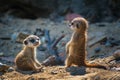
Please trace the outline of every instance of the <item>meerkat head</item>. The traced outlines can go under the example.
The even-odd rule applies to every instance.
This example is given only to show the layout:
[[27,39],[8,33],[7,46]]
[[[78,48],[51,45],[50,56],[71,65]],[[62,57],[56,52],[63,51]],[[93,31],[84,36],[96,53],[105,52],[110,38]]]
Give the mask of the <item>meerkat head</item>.
[[34,35],[32,35],[28,36],[28,37],[24,39],[23,44],[28,47],[38,47],[41,43],[40,38],[39,37]]
[[86,31],[88,27],[88,23],[86,19],[85,21],[85,19],[81,17],[76,17],[78,18],[74,18],[71,22],[70,25],[69,25],[72,30],[77,31]]

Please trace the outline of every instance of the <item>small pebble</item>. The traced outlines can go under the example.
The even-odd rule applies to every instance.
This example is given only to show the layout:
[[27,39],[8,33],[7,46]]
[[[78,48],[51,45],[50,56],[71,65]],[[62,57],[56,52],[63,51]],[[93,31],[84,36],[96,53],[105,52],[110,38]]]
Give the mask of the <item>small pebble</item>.
[[72,67],[74,66],[71,67],[66,69],[67,72],[70,72],[71,75],[82,75],[86,74],[86,67],[83,66],[79,67]]
[[111,64],[116,64],[116,61],[114,60],[109,63]]
[[101,51],[101,48],[98,47],[97,48],[96,47],[94,51],[96,52],[94,53],[97,53]]
[[116,50],[113,54],[113,56],[114,56],[116,60],[120,60],[120,50]]
[[7,71],[10,72],[14,71],[14,68],[13,67],[9,67]]
[[58,71],[51,71],[51,74],[55,75],[53,74],[58,74]]
[[112,69],[111,67],[111,70],[120,71],[120,68],[113,67]]

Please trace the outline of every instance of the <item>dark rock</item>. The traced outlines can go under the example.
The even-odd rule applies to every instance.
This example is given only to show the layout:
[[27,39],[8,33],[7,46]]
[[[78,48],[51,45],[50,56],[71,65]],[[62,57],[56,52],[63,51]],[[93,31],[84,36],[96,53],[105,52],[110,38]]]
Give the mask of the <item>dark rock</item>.
[[112,46],[119,46],[120,44],[120,40],[112,40],[111,42]]
[[101,49],[102,48],[99,47],[95,48],[94,52],[95,50],[95,53],[97,53],[101,51]]
[[62,59],[58,59],[60,58],[55,56],[51,56],[49,57],[41,63],[43,64],[41,65],[47,66],[51,66],[60,64],[59,65],[62,63],[61,60]]
[[91,47],[96,44],[99,43],[104,42],[102,41],[106,40],[107,36],[106,38],[106,35],[101,32],[98,32],[93,34],[93,37],[90,41],[89,39],[88,46]]
[[106,47],[111,47],[112,45],[108,40],[105,44]]
[[82,66],[83,67],[75,67],[73,66],[66,69],[67,72],[70,72],[71,75],[82,75],[86,74],[86,67]]
[[98,24],[99,27],[105,27],[107,25],[103,24]]

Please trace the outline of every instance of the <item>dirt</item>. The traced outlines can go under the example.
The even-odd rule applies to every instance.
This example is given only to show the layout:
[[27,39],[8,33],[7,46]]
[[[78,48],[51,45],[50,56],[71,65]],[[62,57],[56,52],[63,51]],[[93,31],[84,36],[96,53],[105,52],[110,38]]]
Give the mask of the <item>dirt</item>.
[[[0,39],[0,48],[1,46],[0,53],[0,58],[1,62],[6,64],[14,66],[14,58],[18,52],[22,49],[22,44],[20,43],[15,42],[16,38],[15,39],[13,38],[12,37],[13,34],[17,34],[21,32],[29,34],[34,34],[34,33],[37,28],[46,29],[50,30],[50,32],[51,38],[60,36],[60,35],[64,33],[66,35],[57,46],[60,53],[64,53],[65,55],[65,46],[61,46],[62,42],[67,43],[70,38],[72,31],[68,28],[68,24],[70,24],[66,21],[58,22],[54,22],[48,19],[41,18],[35,19],[37,20],[32,20],[16,18],[11,16],[4,16],[1,18],[0,27],[0,35],[1,33],[0,37],[8,37],[11,39]],[[11,72],[7,72],[0,76],[0,79],[3,80],[120,80],[120,72],[118,71],[106,70],[94,68],[76,67],[73,67],[68,70],[65,69],[64,65],[60,66],[61,65],[55,65],[57,66],[52,66],[44,67],[43,72],[34,73],[26,72],[21,72],[15,71]],[[102,45],[99,43],[97,43],[91,47],[87,46],[88,55],[87,56],[88,61],[90,61],[90,63],[97,63],[104,64],[108,65],[109,64],[106,58],[112,55],[114,51],[120,49],[120,45],[115,45],[111,47],[112,46],[106,45]],[[120,25],[119,27],[120,22],[118,20],[117,22],[109,23],[100,23],[90,24],[88,31],[88,43],[90,42],[89,37],[90,39],[91,34],[94,35],[103,33],[107,38],[111,37],[115,39],[116,40],[120,40],[119,33],[120,35]],[[40,62],[41,62],[46,59],[46,55],[44,51],[39,51],[38,49],[37,54],[38,52],[37,56]],[[96,47],[97,48],[101,48],[99,52],[95,52]],[[2,60],[2,57],[6,56],[5,57],[7,56],[7,59]],[[9,60],[9,57],[13,57],[11,58]],[[4,61],[7,60],[8,58],[8,61]]]
[[[119,80],[120,78],[120,72],[109,71],[100,69],[91,68],[87,68],[85,69],[85,73],[81,75],[79,72],[79,74],[75,74],[79,69],[79,71],[83,69],[79,68],[72,67],[71,69],[72,71],[70,72],[66,71],[64,67],[65,66],[52,66],[50,67],[45,67],[44,72],[35,73],[31,74],[29,74],[29,72],[20,73],[20,72],[15,71],[7,73],[6,73],[0,77],[1,80]],[[72,73],[74,74],[69,74]]]

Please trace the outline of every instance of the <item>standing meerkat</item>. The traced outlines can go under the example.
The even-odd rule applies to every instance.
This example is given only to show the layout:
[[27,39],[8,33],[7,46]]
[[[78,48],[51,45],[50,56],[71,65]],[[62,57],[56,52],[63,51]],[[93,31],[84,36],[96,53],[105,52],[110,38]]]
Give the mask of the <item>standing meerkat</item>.
[[42,68],[40,63],[39,62],[36,57],[36,49],[41,43],[39,37],[38,37],[34,35],[31,35],[27,37],[23,42],[24,46],[23,50],[21,50],[18,54],[15,59],[15,63],[16,67],[18,70],[29,71],[37,71],[35,72],[40,71],[41,71],[41,67]]
[[78,18],[75,18],[72,20],[70,26],[69,24],[70,28],[74,31],[73,32],[72,36],[70,40],[66,45],[66,51],[67,57],[65,62],[66,68],[71,66],[73,64],[79,66],[93,67],[97,68],[101,68],[106,69],[106,67],[102,65],[96,64],[88,64],[85,59],[86,59],[86,55],[87,51],[86,50],[87,36],[88,23],[86,19],[80,17],[76,17]]

